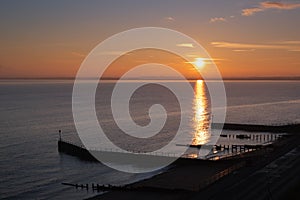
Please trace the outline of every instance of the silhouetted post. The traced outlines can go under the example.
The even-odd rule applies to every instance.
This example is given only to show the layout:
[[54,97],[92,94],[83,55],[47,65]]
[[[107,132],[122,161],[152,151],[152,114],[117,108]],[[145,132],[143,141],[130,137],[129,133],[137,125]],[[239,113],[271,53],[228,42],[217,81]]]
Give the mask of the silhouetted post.
[[60,129],[59,132],[59,141],[63,140],[62,139],[61,135],[62,131]]

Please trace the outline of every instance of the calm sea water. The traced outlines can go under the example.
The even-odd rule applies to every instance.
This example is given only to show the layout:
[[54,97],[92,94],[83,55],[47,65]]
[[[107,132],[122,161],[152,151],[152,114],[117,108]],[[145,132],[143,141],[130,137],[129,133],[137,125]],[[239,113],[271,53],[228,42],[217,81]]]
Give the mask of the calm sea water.
[[[0,145],[0,173],[1,177],[0,192],[0,198],[17,199],[64,199],[69,198],[80,199],[95,195],[92,191],[79,190],[61,185],[62,182],[83,183],[92,183],[121,185],[149,177],[158,172],[147,174],[131,174],[119,172],[100,164],[81,161],[77,158],[61,154],[57,150],[58,129],[63,130],[63,139],[80,142],[76,132],[72,114],[72,81],[19,81],[0,81],[0,132],[1,136]],[[228,103],[226,121],[233,123],[274,124],[300,123],[300,81],[225,81]],[[154,101],[158,101],[167,107],[171,120],[165,130],[166,133],[174,131],[180,115],[176,102],[166,91],[159,87],[151,86],[145,89],[149,92],[137,92],[132,99],[133,104],[131,113],[137,124],[146,125],[149,121],[147,107]],[[207,129],[210,117],[209,100],[205,85],[201,82],[192,82],[195,92],[195,98],[190,100],[194,110],[190,112],[191,122],[189,133],[195,144],[204,144],[209,138]],[[114,132],[114,126],[107,114],[109,110],[106,98],[99,98],[110,90],[114,84],[107,82],[101,87],[104,93],[98,92],[96,99],[97,114],[100,121],[107,131]]]

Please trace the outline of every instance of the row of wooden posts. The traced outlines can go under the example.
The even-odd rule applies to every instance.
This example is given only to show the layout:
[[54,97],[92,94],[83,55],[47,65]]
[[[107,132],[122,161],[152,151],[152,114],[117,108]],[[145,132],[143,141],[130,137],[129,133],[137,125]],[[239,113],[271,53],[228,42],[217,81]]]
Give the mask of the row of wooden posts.
[[95,190],[100,191],[117,190],[124,190],[129,189],[128,187],[124,186],[116,186],[108,184],[109,185],[104,185],[96,184],[92,183],[91,185],[87,184],[78,184],[66,183],[62,183],[62,185],[72,186],[76,188],[76,189],[81,188],[79,189],[84,189],[88,190],[90,189],[94,191]]
[[234,134],[223,134],[225,135],[221,135],[221,137],[225,137],[235,139],[235,138],[238,139],[249,139],[259,141],[273,141],[278,139],[282,137],[282,135],[280,134],[238,134],[240,135]]
[[[62,183],[63,185],[72,186],[76,188],[89,190],[90,189],[93,191],[119,191],[130,190],[147,189],[147,187],[131,187],[126,185],[124,186],[116,186],[108,184],[109,185],[101,185],[92,183],[91,185],[87,184],[78,184],[66,183]],[[215,182],[225,176],[233,172],[234,171],[239,169],[245,165],[245,161],[238,163],[218,173],[202,181],[195,187],[191,188],[192,191],[199,191],[209,185]],[[153,189],[152,187],[148,187],[148,188]]]
[[243,152],[249,150],[254,150],[262,148],[262,145],[214,145],[214,150],[219,151],[227,151],[231,150],[233,152]]

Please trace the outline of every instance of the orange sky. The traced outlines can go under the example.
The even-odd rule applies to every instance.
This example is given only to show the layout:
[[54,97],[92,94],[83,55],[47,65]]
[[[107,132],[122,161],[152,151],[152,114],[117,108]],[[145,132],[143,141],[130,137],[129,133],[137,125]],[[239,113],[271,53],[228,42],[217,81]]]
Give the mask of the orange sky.
[[[166,2],[132,1],[100,2],[87,4],[76,0],[72,5],[64,1],[56,1],[45,4],[30,0],[18,4],[2,0],[0,8],[1,17],[0,22],[1,29],[0,48],[0,77],[4,78],[19,77],[74,77],[86,55],[99,43],[110,36],[119,32],[133,28],[147,26],[165,27],[179,31],[192,37],[204,47],[215,61],[223,77],[241,77],[300,76],[300,21],[300,2],[295,1],[274,3],[261,1],[243,2],[231,0],[227,1],[188,1],[184,2],[175,0]],[[169,55],[161,54],[157,57],[157,61],[168,64],[171,59],[174,67],[189,77],[197,76],[197,74],[191,74],[192,70],[180,58]],[[145,62],[154,62],[153,58],[149,58],[145,52],[124,58],[120,58],[118,67],[131,66],[138,60]],[[121,71],[116,71],[106,75],[110,77],[119,75]]]

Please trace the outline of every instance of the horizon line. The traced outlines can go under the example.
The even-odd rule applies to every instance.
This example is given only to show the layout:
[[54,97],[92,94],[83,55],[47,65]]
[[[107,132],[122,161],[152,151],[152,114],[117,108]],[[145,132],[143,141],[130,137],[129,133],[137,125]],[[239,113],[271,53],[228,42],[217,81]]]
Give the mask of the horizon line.
[[[248,77],[225,77],[221,79],[223,80],[300,80],[300,76],[263,76],[259,77],[252,76]],[[0,77],[0,80],[75,80],[76,77]],[[128,78],[123,80],[182,80],[172,77],[157,78],[155,77],[144,77],[140,78],[136,77],[131,77],[133,78]],[[113,77],[103,77],[105,78],[101,78],[101,80],[119,80],[119,78]],[[92,77],[88,77],[86,78],[82,78],[82,80],[97,80],[100,78]],[[186,80],[202,80],[204,79],[198,78],[187,78]],[[210,79],[206,79],[209,80],[221,80],[216,78],[212,78]]]

